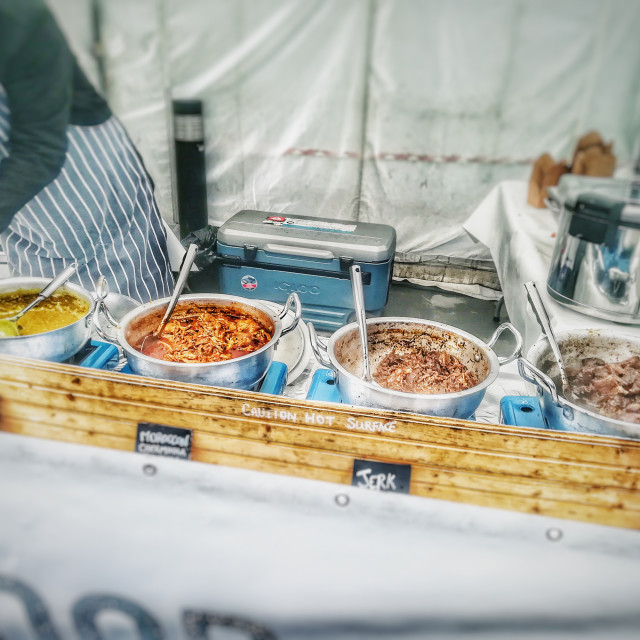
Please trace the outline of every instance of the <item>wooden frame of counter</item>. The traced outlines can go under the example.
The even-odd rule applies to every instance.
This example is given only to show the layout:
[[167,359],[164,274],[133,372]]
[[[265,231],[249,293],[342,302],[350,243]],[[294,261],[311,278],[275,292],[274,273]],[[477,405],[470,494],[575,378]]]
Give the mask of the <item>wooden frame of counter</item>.
[[134,451],[138,422],[148,422],[193,429],[192,460],[351,485],[354,459],[411,465],[410,494],[640,530],[640,441],[480,423],[293,399],[251,392],[192,385],[0,355],[0,430],[34,437]]

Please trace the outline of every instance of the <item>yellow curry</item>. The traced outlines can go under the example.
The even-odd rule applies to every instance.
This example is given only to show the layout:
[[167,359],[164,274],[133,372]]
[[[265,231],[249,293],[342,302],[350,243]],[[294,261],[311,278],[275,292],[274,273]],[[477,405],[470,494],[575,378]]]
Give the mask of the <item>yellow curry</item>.
[[[52,294],[49,298],[41,302],[18,320],[17,325],[19,335],[24,336],[48,332],[72,324],[87,314],[90,305],[87,301],[69,290],[61,289]],[[13,316],[34,300],[41,289],[20,289],[10,292],[0,293],[0,320]]]

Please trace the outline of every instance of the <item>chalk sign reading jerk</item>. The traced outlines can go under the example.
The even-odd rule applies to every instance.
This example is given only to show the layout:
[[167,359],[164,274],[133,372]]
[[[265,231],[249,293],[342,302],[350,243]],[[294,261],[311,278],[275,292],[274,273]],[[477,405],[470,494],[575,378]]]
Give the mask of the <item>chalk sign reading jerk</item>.
[[190,459],[192,439],[192,430],[153,423],[143,422],[138,423],[135,452],[186,459]]
[[408,494],[410,489],[411,465],[379,462],[355,459],[353,464],[352,485],[370,490],[379,491],[404,493]]

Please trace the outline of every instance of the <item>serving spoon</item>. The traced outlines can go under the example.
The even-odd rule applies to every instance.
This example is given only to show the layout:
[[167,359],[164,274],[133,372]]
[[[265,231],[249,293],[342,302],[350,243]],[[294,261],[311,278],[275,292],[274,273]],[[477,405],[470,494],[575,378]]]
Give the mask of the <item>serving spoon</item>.
[[535,315],[543,331],[549,342],[553,354],[557,363],[562,385],[563,395],[568,399],[575,399],[575,395],[569,382],[562,356],[557,340],[553,331],[548,313],[536,285],[534,281],[529,281],[524,284],[530,302]]
[[190,244],[187,251],[182,264],[180,270],[170,301],[163,317],[158,326],[152,335],[155,337],[159,337],[171,316],[184,287],[196,254],[198,247],[196,244]]
[[12,316],[0,319],[0,336],[7,337],[15,337],[20,335],[18,330],[17,321],[37,305],[49,297],[75,273],[78,267],[77,261],[67,267],[57,276],[48,283],[40,292],[35,299],[20,311]]
[[154,349],[161,341],[161,335],[176,306],[179,297],[183,290],[198,248],[196,244],[190,244],[185,255],[175,284],[174,289],[165,313],[156,329],[151,333],[144,337],[140,345],[140,351],[144,354],[148,355],[148,349]]
[[381,386],[373,377],[371,373],[368,345],[368,336],[366,324],[366,316],[361,268],[359,265],[353,265],[350,270],[351,277],[352,291],[355,311],[363,354],[363,372],[362,379],[379,387]]

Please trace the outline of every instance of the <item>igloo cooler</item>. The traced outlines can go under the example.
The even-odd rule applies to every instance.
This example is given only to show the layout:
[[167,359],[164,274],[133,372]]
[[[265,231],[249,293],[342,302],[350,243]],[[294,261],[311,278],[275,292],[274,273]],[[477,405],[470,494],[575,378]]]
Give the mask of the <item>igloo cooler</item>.
[[304,319],[313,323],[316,328],[333,331],[349,321],[354,309],[349,268],[354,264],[361,265],[366,311],[373,316],[380,315],[387,301],[392,274],[396,240],[395,228],[387,225],[341,220],[329,220],[319,217],[277,214],[267,212],[244,210],[229,218],[218,230],[216,251],[221,292],[251,299],[262,299],[284,303],[290,293],[296,292],[301,300]]

